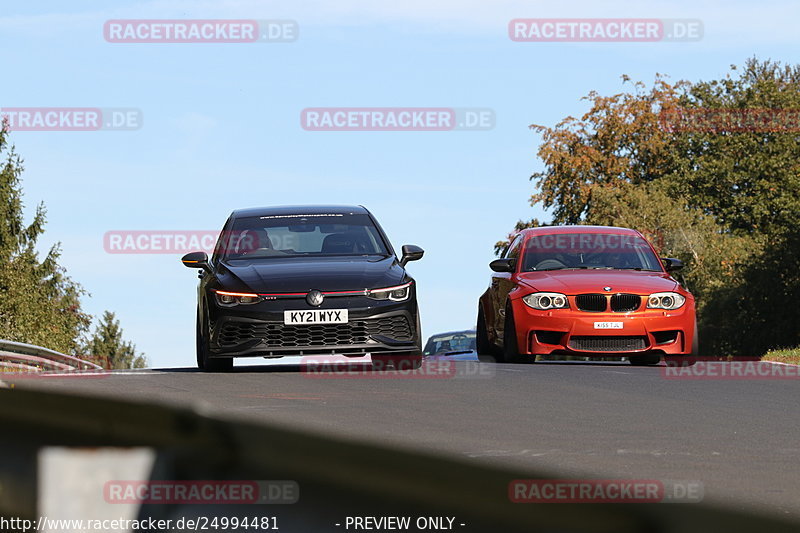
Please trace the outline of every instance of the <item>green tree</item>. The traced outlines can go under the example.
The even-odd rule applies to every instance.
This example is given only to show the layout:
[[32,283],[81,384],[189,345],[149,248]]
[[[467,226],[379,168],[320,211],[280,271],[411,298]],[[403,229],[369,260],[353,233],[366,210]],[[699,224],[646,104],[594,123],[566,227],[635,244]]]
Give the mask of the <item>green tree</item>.
[[[544,137],[537,155],[545,162],[545,170],[532,175],[538,190],[531,197],[532,204],[540,203],[544,208],[553,210],[553,224],[577,224],[592,218],[592,195],[597,189],[625,182],[636,185],[650,182],[670,174],[675,168],[674,157],[669,133],[661,127],[661,110],[675,108],[686,83],[670,84],[661,76],[657,76],[654,86],[648,91],[642,82],[633,83],[634,92],[604,97],[593,91],[583,99],[590,102],[590,108],[579,120],[569,116],[552,128],[535,124],[530,127]],[[629,81],[626,75],[622,77],[625,82]]]
[[134,344],[123,339],[123,332],[113,312],[105,311],[91,338],[86,342],[84,358],[95,362],[108,369],[121,369],[144,368],[148,365],[146,359],[142,354],[137,354]]
[[0,338],[39,345],[66,353],[75,353],[78,349],[78,338],[88,327],[91,318],[81,310],[80,297],[85,291],[68,277],[58,262],[60,254],[60,244],[53,245],[41,261],[36,248],[38,238],[44,231],[46,209],[42,204],[38,205],[32,221],[26,226],[23,213],[22,193],[19,180],[23,169],[22,160],[7,143],[7,130],[4,124],[0,129],[0,185]]
[[800,125],[784,121],[788,117],[795,116],[800,109],[800,67],[751,59],[740,69],[734,65],[724,79],[699,82],[688,86],[679,103],[681,107],[714,111],[724,110],[735,116],[752,117],[761,112],[773,119],[761,124],[743,120],[739,129],[730,129],[723,123],[704,131],[698,130],[671,134],[674,164],[669,177],[674,195],[686,197],[691,205],[715,217],[719,223],[733,232],[750,234],[777,235],[797,227],[800,222],[800,144],[797,137]]

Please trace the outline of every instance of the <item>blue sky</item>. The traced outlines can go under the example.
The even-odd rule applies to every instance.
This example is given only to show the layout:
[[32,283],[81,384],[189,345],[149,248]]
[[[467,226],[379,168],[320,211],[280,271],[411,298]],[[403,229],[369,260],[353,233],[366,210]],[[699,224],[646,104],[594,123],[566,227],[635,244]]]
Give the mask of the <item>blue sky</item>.
[[[587,106],[579,99],[593,89],[607,95],[624,90],[620,75],[650,83],[658,71],[676,80],[723,77],[731,64],[741,64],[750,56],[797,63],[799,49],[796,28],[800,7],[792,2],[574,2],[413,0],[397,3],[364,0],[271,2],[266,1],[80,1],[7,4],[0,18],[0,45],[4,51],[0,107],[130,107],[142,110],[143,126],[135,131],[57,132],[16,132],[10,138],[26,161],[23,182],[28,215],[40,200],[49,210],[43,247],[61,241],[63,267],[92,294],[85,299],[85,311],[99,316],[105,308],[116,312],[127,335],[156,367],[193,365],[195,277],[174,255],[111,255],[103,250],[103,234],[110,230],[205,230],[219,228],[232,209],[263,205],[310,203],[364,204],[378,217],[396,248],[410,242],[426,249],[425,259],[408,267],[418,282],[424,335],[474,325],[477,299],[487,285],[493,245],[521,219],[547,215],[527,202],[534,186],[527,178],[542,165],[535,155],[540,139],[526,127],[532,123],[551,125],[567,115],[579,115]],[[698,42],[618,43],[519,43],[508,38],[507,25],[512,18],[687,18],[703,20],[704,38]],[[210,44],[117,44],[103,40],[103,23],[110,19],[238,19],[290,19],[298,22],[299,38],[292,43]],[[395,107],[492,108],[496,127],[487,131],[407,132],[311,132],[300,127],[300,112],[307,107]]]

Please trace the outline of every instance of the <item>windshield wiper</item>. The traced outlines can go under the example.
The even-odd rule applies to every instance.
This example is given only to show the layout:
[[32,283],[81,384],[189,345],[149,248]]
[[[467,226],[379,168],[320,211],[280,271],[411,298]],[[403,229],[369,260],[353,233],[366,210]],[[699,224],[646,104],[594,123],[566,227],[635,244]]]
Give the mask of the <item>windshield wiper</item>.
[[579,266],[577,267],[559,267],[540,269],[535,269],[532,271],[539,272],[543,271],[564,270],[584,270],[588,269],[599,270],[620,270],[651,271],[656,271],[658,270],[645,269],[642,267],[623,267],[601,266]]
[[584,266],[571,267],[559,267],[540,269],[535,269],[534,271],[542,271],[563,270],[573,270],[596,269],[606,269],[611,267]]
[[631,270],[640,271],[644,270],[651,271],[642,267],[623,267],[603,266],[593,266],[589,267],[580,267],[583,268],[597,269],[606,270]]

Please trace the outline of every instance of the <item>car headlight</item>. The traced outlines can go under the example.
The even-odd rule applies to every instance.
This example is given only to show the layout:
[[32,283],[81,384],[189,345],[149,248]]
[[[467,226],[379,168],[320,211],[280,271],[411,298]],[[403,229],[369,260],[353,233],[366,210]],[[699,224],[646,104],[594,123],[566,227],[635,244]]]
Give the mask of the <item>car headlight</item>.
[[659,293],[654,293],[649,295],[647,303],[647,308],[654,309],[659,309],[672,310],[680,308],[685,302],[685,297],[675,292],[663,292]]
[[261,299],[258,294],[252,293],[243,293],[214,290],[218,303],[223,306],[246,305],[258,303]]
[[547,292],[539,292],[527,295],[522,298],[523,302],[530,307],[536,309],[543,310],[569,308],[568,298],[564,294]]
[[369,289],[365,291],[366,296],[372,299],[379,300],[404,301],[408,299],[410,295],[411,282],[393,287],[374,289]]

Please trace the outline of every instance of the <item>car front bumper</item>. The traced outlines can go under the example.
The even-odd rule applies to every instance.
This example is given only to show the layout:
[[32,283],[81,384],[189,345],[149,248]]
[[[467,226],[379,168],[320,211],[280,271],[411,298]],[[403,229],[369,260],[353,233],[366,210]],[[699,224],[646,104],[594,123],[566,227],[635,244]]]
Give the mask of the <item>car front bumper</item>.
[[363,298],[329,298],[319,309],[348,309],[348,322],[341,324],[306,324],[284,325],[284,310],[313,309],[302,300],[288,300],[227,308],[217,306],[211,322],[210,357],[262,357],[273,358],[285,356],[340,355],[358,357],[366,355],[421,355],[421,338],[418,330],[416,303],[414,299],[403,302],[370,302],[364,305]]
[[[597,357],[649,353],[680,356],[691,355],[695,331],[695,314],[694,301],[687,298],[686,304],[676,310],[647,309],[630,312],[590,312],[568,309],[542,311],[530,308],[520,298],[512,302],[519,350],[521,354],[538,355],[563,354]],[[596,323],[621,323],[621,329],[598,329]]]

